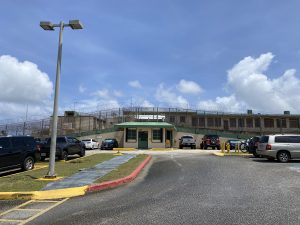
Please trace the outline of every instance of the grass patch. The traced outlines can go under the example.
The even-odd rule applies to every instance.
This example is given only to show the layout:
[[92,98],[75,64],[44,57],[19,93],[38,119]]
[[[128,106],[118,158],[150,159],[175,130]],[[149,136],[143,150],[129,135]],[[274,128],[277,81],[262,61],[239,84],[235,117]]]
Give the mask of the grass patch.
[[[52,181],[41,181],[36,179],[44,177],[48,171],[48,167],[37,170],[34,170],[18,173],[3,177],[0,177],[0,192],[6,192],[27,191],[37,191],[42,189],[46,185]],[[55,171],[58,176],[67,177],[71,176],[75,173],[79,172],[80,169],[89,168],[104,161],[110,160],[114,157],[113,154],[96,154],[93,155],[67,162],[61,161],[56,161],[55,166]],[[38,165],[49,164],[47,163],[38,163]]]
[[109,181],[125,177],[129,175],[148,157],[149,156],[145,154],[141,154],[139,155],[138,155],[134,158],[130,159],[127,163],[125,163],[114,170],[103,177],[94,182],[96,183],[99,183],[107,181]]

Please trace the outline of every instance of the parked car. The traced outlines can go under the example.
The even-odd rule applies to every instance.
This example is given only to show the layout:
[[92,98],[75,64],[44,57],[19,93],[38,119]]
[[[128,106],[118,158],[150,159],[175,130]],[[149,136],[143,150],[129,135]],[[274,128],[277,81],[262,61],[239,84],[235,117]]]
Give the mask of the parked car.
[[39,154],[40,149],[33,137],[29,136],[12,136],[10,137],[0,137],[0,170],[2,171],[10,169],[18,168],[19,167],[26,171],[33,169],[36,161],[39,160]]
[[92,139],[86,139],[82,140],[82,141],[84,145],[84,148],[87,149],[94,149],[99,148],[99,144],[96,140]]
[[[68,155],[73,155],[77,154],[81,157],[85,156],[85,151],[83,143],[79,140],[73,137],[62,136],[58,137],[57,136],[56,145],[56,157],[57,157],[61,160],[66,160],[68,159]],[[50,152],[51,138],[48,138],[46,144],[42,145],[41,146],[40,150],[41,154],[41,161],[43,161],[50,156]]]
[[260,156],[257,152],[258,145],[261,137],[259,136],[253,136],[255,137],[251,137],[248,143],[247,148],[249,149],[247,149],[249,153],[251,153],[256,157],[260,157]]
[[286,163],[287,162],[291,159],[298,158],[299,160],[300,156],[300,135],[298,134],[276,134],[274,135],[270,135],[262,136],[258,145],[257,153],[263,157],[272,160],[276,159],[280,162]]
[[113,148],[118,148],[118,141],[115,139],[107,138],[109,139],[105,139],[102,143],[101,146],[101,150],[113,150]]
[[184,148],[182,147],[190,147],[192,149],[196,149],[196,142],[195,138],[191,135],[186,135],[182,136],[179,140],[179,148],[182,149]]
[[229,144],[230,146],[230,150],[236,149],[237,144],[238,145],[240,149],[241,141],[241,140],[234,139],[230,139],[226,141],[225,144]]
[[220,140],[218,135],[214,135],[208,134],[209,135],[204,135],[203,139],[202,137],[202,143],[201,141],[200,148],[203,149],[208,149],[206,148],[211,147],[213,149],[218,148],[216,149],[220,150]]

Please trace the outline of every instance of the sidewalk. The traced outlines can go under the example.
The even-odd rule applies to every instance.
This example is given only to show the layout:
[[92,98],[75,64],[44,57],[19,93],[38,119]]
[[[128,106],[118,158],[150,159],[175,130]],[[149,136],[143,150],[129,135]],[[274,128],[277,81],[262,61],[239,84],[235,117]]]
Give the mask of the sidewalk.
[[137,156],[132,154],[127,154],[129,155],[124,155],[116,157],[112,159],[99,164],[91,168],[87,169],[85,169],[75,174],[60,181],[58,181],[50,183],[44,188],[41,190],[51,190],[67,188],[79,187],[89,185],[91,184],[98,179],[104,176],[116,168],[125,163]]

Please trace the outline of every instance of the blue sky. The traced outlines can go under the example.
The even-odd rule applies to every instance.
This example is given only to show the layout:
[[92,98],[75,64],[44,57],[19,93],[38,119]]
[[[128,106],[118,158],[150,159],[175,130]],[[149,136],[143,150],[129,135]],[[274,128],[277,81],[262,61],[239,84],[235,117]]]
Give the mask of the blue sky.
[[74,109],[87,112],[133,104],[143,106],[186,107],[203,110],[216,110],[234,112],[244,112],[248,109],[264,113],[281,113],[285,110],[291,110],[291,113],[300,113],[299,81],[300,39],[299,1],[285,1],[264,0],[241,1],[235,0],[219,1],[215,0],[203,1],[156,0],[152,1],[141,0],[81,1],[51,0],[1,0],[0,25],[2,29],[0,40],[0,87],[4,93],[0,99],[0,119],[11,119],[24,118],[28,104],[28,118],[50,115],[52,111],[57,52],[58,30],[52,32],[42,30],[39,26],[39,21],[67,22],[71,19],[80,19],[84,26],[84,30],[72,30],[65,27],[63,39],[63,54],[60,93],[60,111]]

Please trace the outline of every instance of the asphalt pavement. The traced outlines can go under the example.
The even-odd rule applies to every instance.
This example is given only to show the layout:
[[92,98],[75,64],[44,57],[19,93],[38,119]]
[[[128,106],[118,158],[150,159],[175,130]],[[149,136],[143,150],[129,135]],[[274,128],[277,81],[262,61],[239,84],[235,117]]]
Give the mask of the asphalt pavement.
[[300,224],[300,184],[299,161],[286,164],[282,164],[275,162],[270,162],[264,159],[258,159],[243,157],[221,157],[206,155],[171,153],[167,154],[155,155],[152,161],[134,182],[114,189],[90,194],[82,197],[72,198],[32,221],[29,224],[145,224],[222,224],[234,225],[271,224],[280,224],[295,225]]

